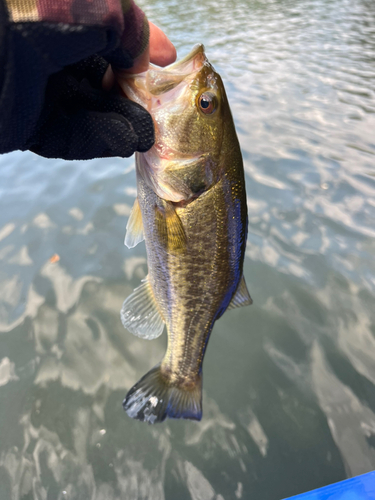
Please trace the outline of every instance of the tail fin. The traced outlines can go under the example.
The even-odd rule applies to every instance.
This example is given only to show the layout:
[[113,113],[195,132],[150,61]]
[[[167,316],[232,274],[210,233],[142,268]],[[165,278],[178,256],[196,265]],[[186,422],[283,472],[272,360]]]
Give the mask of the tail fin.
[[191,389],[184,388],[180,386],[169,384],[167,379],[161,375],[160,364],[151,370],[134,385],[129,391],[123,403],[124,409],[130,417],[141,421],[145,421],[151,424],[164,421],[166,417],[173,418],[180,418],[196,420],[201,420],[202,414],[202,377],[200,375],[196,385]]

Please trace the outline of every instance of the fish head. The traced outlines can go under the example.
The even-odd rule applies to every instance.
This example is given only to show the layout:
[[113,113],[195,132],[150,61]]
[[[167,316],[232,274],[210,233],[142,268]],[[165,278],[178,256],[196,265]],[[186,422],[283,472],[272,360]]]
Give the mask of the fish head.
[[214,184],[220,176],[220,159],[226,120],[232,120],[222,80],[206,57],[203,45],[197,45],[185,58],[165,68],[151,66],[147,72],[137,75],[133,75],[123,81],[121,86],[128,97],[147,109],[153,118],[155,130],[155,144],[147,153],[137,153],[137,171],[161,198],[175,202],[194,198]]

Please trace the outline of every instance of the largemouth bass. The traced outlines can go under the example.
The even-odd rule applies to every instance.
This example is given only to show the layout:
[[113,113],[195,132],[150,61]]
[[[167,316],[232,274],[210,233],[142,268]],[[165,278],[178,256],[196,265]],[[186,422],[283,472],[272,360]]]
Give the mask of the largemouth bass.
[[243,166],[240,148],[222,80],[206,58],[203,46],[199,45],[184,59],[163,69],[152,67],[148,72],[128,78],[123,86],[128,97],[142,105],[150,112],[154,120],[156,141],[151,150],[144,154],[136,153],[137,197],[128,222],[125,243],[130,248],[145,238],[149,274],[140,286],[125,300],[121,312],[123,326],[139,337],[150,339],[158,337],[166,324],[168,335],[168,346],[164,359],[131,388],[122,404],[130,417],[151,423],[163,421],[167,417],[201,420],[202,414],[202,363],[209,338],[215,322],[227,309],[252,304],[243,276],[243,265],[247,233],[247,209]]

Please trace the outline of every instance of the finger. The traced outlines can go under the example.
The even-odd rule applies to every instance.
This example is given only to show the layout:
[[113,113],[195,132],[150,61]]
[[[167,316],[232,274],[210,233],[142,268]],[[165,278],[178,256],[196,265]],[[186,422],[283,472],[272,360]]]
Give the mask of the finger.
[[149,44],[143,53],[135,60],[132,68],[121,70],[116,70],[116,74],[118,77],[121,73],[128,74],[136,74],[141,73],[147,70],[150,62],[159,66],[166,66],[172,63],[176,60],[177,55],[175,47],[162,30],[152,23],[149,22],[150,33]]
[[[103,116],[103,123],[107,116],[111,115],[114,121],[114,116],[118,116],[119,120],[125,119],[129,124],[129,128],[137,138],[137,143],[134,147],[134,150],[144,152],[151,148],[154,142],[154,130],[152,118],[148,112],[140,105],[125,98],[119,96],[98,91],[90,88],[88,82],[82,82],[79,89],[79,101],[82,107]],[[99,130],[97,135],[103,135],[104,132]],[[117,156],[126,156],[122,154]]]
[[105,157],[128,157],[132,155],[137,148],[138,142],[138,137],[134,132],[128,120],[124,117],[115,113],[104,113],[82,110],[75,115],[72,121],[72,129],[67,151],[66,158],[71,160],[80,159],[87,159]]
[[149,46],[150,50],[149,54],[150,62],[159,66],[163,67],[168,65],[172,63],[176,60],[177,55],[175,47],[163,31],[151,22],[149,22],[150,32],[150,37]]
[[145,152],[149,150],[154,143],[154,128],[151,115],[139,104],[126,100],[122,100],[121,108],[114,108],[118,113],[121,112],[124,117],[129,120],[135,133],[138,138],[138,142],[136,150],[140,152]]

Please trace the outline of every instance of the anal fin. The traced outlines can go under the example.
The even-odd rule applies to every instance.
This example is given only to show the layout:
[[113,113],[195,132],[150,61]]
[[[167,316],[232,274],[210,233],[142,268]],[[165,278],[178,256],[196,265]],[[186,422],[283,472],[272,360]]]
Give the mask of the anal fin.
[[242,277],[239,284],[235,294],[232,299],[227,308],[227,310],[233,309],[239,307],[250,305],[254,302],[252,300],[248,291],[244,276],[242,276]]
[[124,327],[137,336],[141,338],[151,340],[157,338],[162,334],[164,327],[164,322],[157,307],[148,277],[146,277],[142,282],[124,302],[121,311],[121,319]]
[[133,248],[139,243],[144,240],[143,224],[141,211],[139,205],[138,199],[136,197],[128,222],[126,228],[126,234],[124,244],[129,248]]

